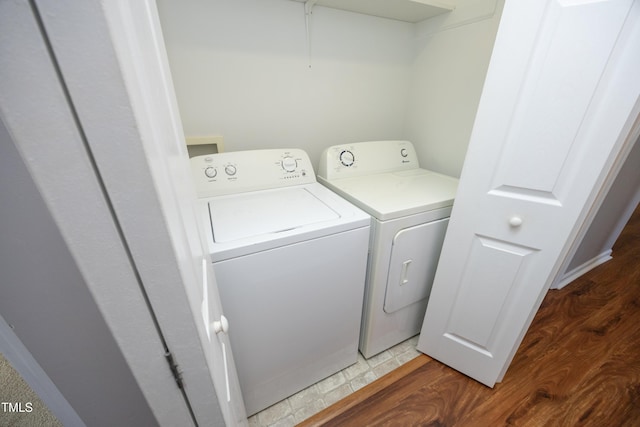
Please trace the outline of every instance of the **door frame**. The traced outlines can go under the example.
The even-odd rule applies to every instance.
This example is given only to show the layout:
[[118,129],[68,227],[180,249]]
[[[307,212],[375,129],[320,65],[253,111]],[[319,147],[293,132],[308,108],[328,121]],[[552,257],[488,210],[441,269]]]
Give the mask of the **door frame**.
[[[640,98],[628,118],[625,128],[629,128],[628,132],[622,132],[626,135],[624,142],[611,166],[605,179],[597,192],[593,196],[593,201],[591,205],[583,214],[583,219],[578,227],[574,231],[574,235],[555,277],[550,286],[551,289],[558,289],[563,286],[560,282],[564,279],[567,273],[567,269],[572,261],[591,226],[603,203],[635,144],[640,143]],[[571,282],[563,284],[566,285]]]
[[[184,271],[178,257],[194,257],[200,254],[179,252],[167,224],[180,222],[175,211],[168,211],[161,201],[152,165],[167,165],[148,151],[149,136],[140,129],[175,117],[161,116],[160,110],[141,112],[134,103],[150,101],[138,98],[129,90],[125,66],[134,74],[156,59],[141,52],[138,64],[126,62],[122,45],[118,46],[115,38],[124,36],[117,31],[134,27],[141,37],[162,38],[146,13],[153,13],[154,2],[136,3],[137,16],[128,1],[49,2],[42,0],[32,0],[31,5],[39,17],[42,32],[55,65],[55,73],[46,74],[34,65],[34,77],[59,81],[81,138],[62,142],[56,147],[38,148],[37,140],[25,141],[20,150],[94,297],[153,413],[161,425],[217,425],[230,424],[223,408],[226,403],[216,389],[202,340],[201,314],[192,311],[185,279],[196,280],[194,272],[201,262],[193,263],[194,271]],[[30,112],[23,118],[36,124],[43,118],[55,125],[55,114]],[[114,29],[113,24],[124,10],[132,10],[131,16]],[[128,267],[106,269],[115,262],[127,263]],[[62,176],[77,185],[62,182],[52,177]],[[36,98],[25,102],[37,103]],[[96,199],[95,205],[86,202]]]
[[[93,298],[156,419],[161,425],[189,425],[190,418],[165,359],[160,339],[141,291],[135,269],[127,252],[93,162],[89,154],[79,121],[75,115],[61,74],[57,68],[47,36],[34,3],[20,0],[2,2],[4,16],[16,23],[17,28],[8,27],[2,34],[2,53],[12,60],[3,62],[0,118],[10,133],[12,140],[44,202]],[[102,404],[112,411],[119,409],[110,407],[110,400],[105,400]],[[33,262],[38,262],[38,254],[34,254]]]

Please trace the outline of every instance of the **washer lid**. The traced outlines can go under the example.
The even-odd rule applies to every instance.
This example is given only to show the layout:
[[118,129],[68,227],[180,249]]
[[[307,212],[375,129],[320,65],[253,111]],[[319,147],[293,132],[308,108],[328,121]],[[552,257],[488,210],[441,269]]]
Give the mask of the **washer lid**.
[[219,197],[208,203],[213,234],[214,243],[222,243],[265,234],[284,232],[316,223],[338,219],[340,215],[304,188],[291,188],[270,190]]
[[405,171],[375,174],[364,176],[331,180],[326,180],[319,177],[320,181],[336,191],[350,201],[380,220],[388,220],[441,208],[452,206],[455,196],[458,183],[457,179],[424,169],[413,169]]

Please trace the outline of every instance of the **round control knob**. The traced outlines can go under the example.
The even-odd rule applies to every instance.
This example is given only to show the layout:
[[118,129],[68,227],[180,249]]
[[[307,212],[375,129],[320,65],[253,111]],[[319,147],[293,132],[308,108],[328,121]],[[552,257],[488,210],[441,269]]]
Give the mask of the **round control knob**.
[[289,156],[287,156],[282,159],[281,164],[282,168],[287,172],[293,172],[296,170],[297,166],[297,161],[293,158]]
[[401,156],[406,158],[408,156],[408,152],[407,152],[406,148],[402,148],[400,151]]
[[217,170],[213,167],[207,167],[204,172],[205,174],[208,178],[212,178],[216,177],[217,173]]
[[349,167],[353,165],[355,161],[355,158],[352,152],[347,150],[345,150],[340,153],[339,158],[340,161],[344,166]]
[[225,173],[230,176],[232,176],[236,174],[237,170],[235,166],[233,165],[228,165],[226,166],[225,167]]
[[215,321],[211,323],[211,326],[215,333],[217,334],[221,332],[226,333],[229,331],[229,323],[227,318],[223,315],[221,315],[221,317],[219,321]]

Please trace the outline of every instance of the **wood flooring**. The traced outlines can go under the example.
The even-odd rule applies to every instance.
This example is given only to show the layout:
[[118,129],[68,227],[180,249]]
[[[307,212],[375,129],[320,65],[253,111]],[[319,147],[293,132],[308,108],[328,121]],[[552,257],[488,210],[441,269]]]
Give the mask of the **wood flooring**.
[[613,248],[613,259],[595,268],[561,290],[549,291],[503,380],[492,389],[484,386],[425,355],[420,356],[400,368],[305,421],[301,426],[535,426],[640,426],[640,207],[634,214]]

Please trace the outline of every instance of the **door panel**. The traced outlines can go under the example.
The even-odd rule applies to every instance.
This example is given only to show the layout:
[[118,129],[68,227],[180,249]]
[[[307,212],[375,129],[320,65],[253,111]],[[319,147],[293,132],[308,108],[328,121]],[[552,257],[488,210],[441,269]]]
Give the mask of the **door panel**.
[[[506,309],[512,305],[514,298],[518,296],[519,278],[524,272],[537,250],[485,237],[475,236],[471,248],[471,252],[467,258],[468,262],[460,284],[460,296],[455,302],[447,328],[449,335],[465,345],[478,348],[490,354],[496,351],[494,347],[497,329],[505,320]],[[468,312],[475,312],[475,316],[469,316]]]
[[604,2],[560,2],[552,0],[545,3],[534,1],[507,1],[478,110],[458,191],[419,342],[418,349],[492,387],[504,373],[577,230],[622,146],[629,116],[634,113],[640,90],[640,62],[637,57],[640,50],[639,9],[637,0],[615,0]]
[[405,307],[428,297],[430,293],[449,218],[440,220],[431,222],[400,230],[396,235],[393,240],[389,271],[386,289],[384,308],[385,313],[392,313]]
[[595,88],[602,75],[629,9],[630,1],[598,2],[580,6],[573,2],[569,6],[553,1],[548,3],[535,39],[526,76],[504,139],[510,143],[505,144],[493,187],[500,188],[505,186],[516,194],[522,188],[525,195],[536,191],[551,199],[557,199],[556,189],[563,179],[570,177],[576,157],[574,152],[576,138]]

